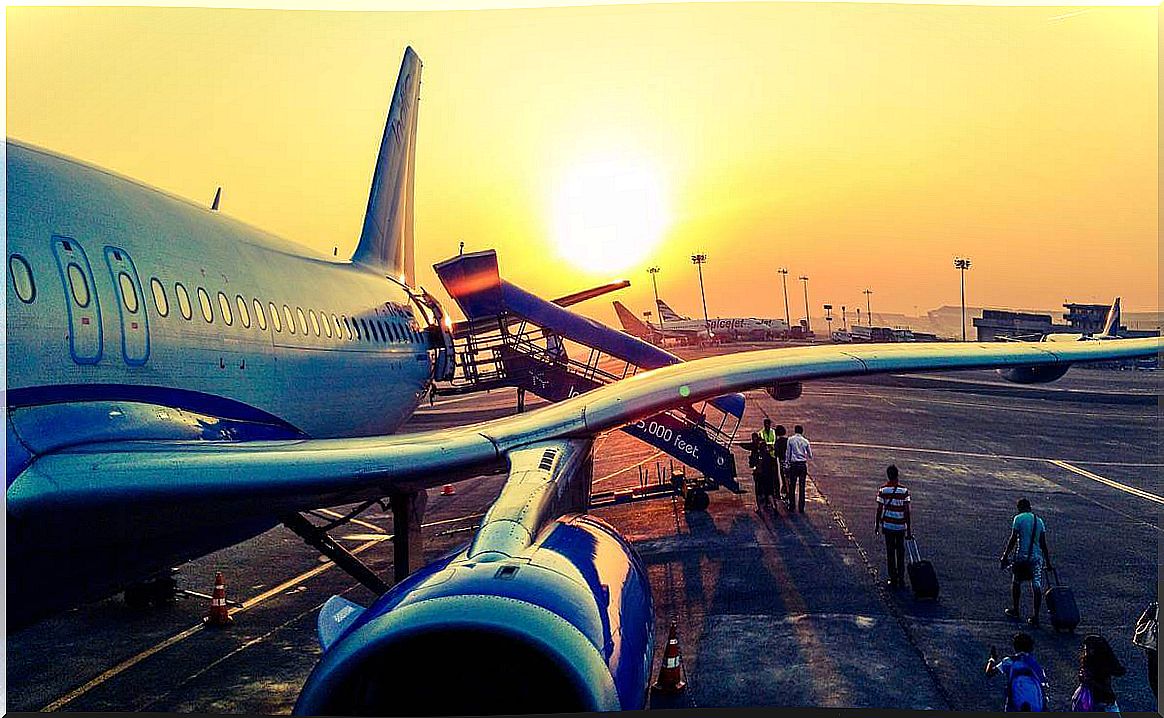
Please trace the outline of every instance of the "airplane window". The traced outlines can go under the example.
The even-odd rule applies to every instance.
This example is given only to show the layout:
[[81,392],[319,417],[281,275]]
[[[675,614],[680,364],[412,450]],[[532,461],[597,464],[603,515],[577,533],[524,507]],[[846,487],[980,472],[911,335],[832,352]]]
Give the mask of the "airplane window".
[[125,308],[130,314],[135,314],[138,309],[138,299],[133,281],[125,271],[119,273],[118,280],[122,301]]
[[312,329],[316,337],[320,336],[320,327],[317,315],[313,309],[309,309],[308,313]]
[[244,328],[250,328],[251,323],[248,306],[246,302],[240,295],[236,295],[236,303],[240,320]]
[[282,320],[277,307],[272,301],[268,306],[272,328],[277,332],[282,332]]
[[303,311],[300,307],[296,307],[296,312],[298,319],[298,323],[299,329],[302,334],[307,335],[308,332],[307,327],[307,322]]
[[175,283],[175,292],[178,302],[180,311],[185,320],[190,320],[192,317],[192,308],[190,298],[186,289],[181,283]]
[[374,338],[369,328],[367,320],[361,317],[360,322],[361,328],[365,341],[373,341]]
[[84,308],[88,306],[90,301],[90,293],[87,281],[83,271],[76,263],[69,263],[67,270],[71,293],[74,301],[78,307]]
[[[360,320],[356,318],[352,318],[352,327],[354,331],[356,341],[359,341],[365,335],[361,333]],[[366,333],[366,326],[365,328],[364,328]]]
[[295,332],[294,321],[294,317],[288,305],[284,304],[283,307],[283,313],[286,325],[289,333],[294,334]]
[[330,338],[332,337],[332,326],[326,313],[321,311],[320,314],[320,319],[327,337]]
[[375,319],[371,319],[369,322],[372,336],[375,341],[383,342],[385,339],[381,332],[382,324]]
[[253,305],[256,322],[260,331],[265,331],[267,327],[265,314],[264,313],[262,304],[259,299],[253,299]]
[[382,322],[381,325],[388,341],[395,343],[399,342],[400,338],[397,333],[395,325],[389,320],[388,322]]
[[162,317],[168,316],[168,301],[166,296],[164,287],[160,281],[156,278],[151,278],[150,283],[157,313]]
[[23,303],[31,303],[35,297],[35,286],[29,264],[21,255],[13,254],[9,262],[10,272],[16,294]]
[[346,336],[348,340],[351,340],[353,335],[351,325],[348,319],[345,314],[342,318],[342,321],[346,331]]
[[401,342],[403,340],[403,336],[398,325],[392,322],[389,326],[393,336],[393,341],[397,342]]
[[211,323],[213,320],[213,310],[210,297],[203,287],[198,287],[197,293],[202,314],[206,322]]
[[338,318],[335,314],[331,314],[331,320],[334,326],[335,334],[336,338],[341,339],[343,338],[343,331]]
[[217,294],[221,315],[225,324],[230,326],[233,322],[233,319],[230,302],[226,295],[221,291]]

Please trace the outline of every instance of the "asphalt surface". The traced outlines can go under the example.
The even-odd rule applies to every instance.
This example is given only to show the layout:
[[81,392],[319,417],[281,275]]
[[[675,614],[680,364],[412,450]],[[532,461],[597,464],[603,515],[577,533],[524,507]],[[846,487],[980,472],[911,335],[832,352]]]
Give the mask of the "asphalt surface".
[[[1156,404],[1126,398],[1158,390],[1154,373],[1075,370],[1057,386],[1068,393],[1043,396],[998,394],[993,375],[980,372],[951,376],[963,383],[916,386],[874,381],[814,382],[796,402],[777,402],[760,392],[750,394],[744,428],[757,427],[765,414],[788,426],[802,422],[815,446],[805,515],[756,511],[749,477],[741,477],[745,493],[713,492],[709,512],[688,512],[670,498],[604,507],[594,512],[628,535],[650,569],[661,643],[673,618],[679,626],[688,691],[676,699],[654,698],[654,706],[785,706],[998,709],[1004,687],[980,672],[992,644],[1004,654],[1018,625],[1001,614],[1008,600],[1008,578],[997,566],[1016,498],[1026,495],[1046,522],[1053,559],[1076,593],[1084,620],[1076,635],[1054,634],[1044,614],[1035,650],[1052,680],[1052,698],[1060,708],[1073,688],[1079,641],[1089,631],[1106,635],[1129,672],[1115,683],[1123,710],[1153,710],[1142,654],[1130,644],[1132,625],[1156,588],[1160,522],[1161,496]],[[185,596],[172,606],[135,612],[118,597],[86,605],[7,637],[8,710],[121,710],[286,713],[319,655],[314,629],[318,606],[335,593],[366,604],[373,596],[283,528],[181,567],[180,586],[209,594],[215,570],[226,572],[229,598],[242,603],[229,630],[200,628],[208,601]],[[907,592],[884,589],[884,543],[873,534],[874,494],[889,462],[897,463],[912,494],[915,535],[942,580],[939,602],[918,602]],[[453,497],[431,492],[426,517],[426,553],[433,557],[467,540],[504,479],[491,475],[459,483]],[[616,431],[596,442],[595,491],[638,485],[640,467],[653,474],[668,458]],[[391,515],[375,508],[333,534],[383,575],[391,575]],[[410,431],[459,424],[513,411],[513,392],[447,399],[416,414]]]

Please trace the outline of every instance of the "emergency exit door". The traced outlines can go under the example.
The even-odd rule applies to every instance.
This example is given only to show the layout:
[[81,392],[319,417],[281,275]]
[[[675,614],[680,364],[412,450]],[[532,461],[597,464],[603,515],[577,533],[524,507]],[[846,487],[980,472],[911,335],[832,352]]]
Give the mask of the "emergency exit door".
[[121,342],[123,358],[128,365],[139,366],[145,364],[150,352],[150,342],[144,293],[135,267],[129,255],[121,248],[106,246],[105,256],[113,284],[117,300],[121,331]]
[[53,247],[64,289],[69,325],[70,354],[77,364],[95,364],[101,359],[103,344],[99,301],[93,278],[93,273],[84,249],[72,238],[53,236]]

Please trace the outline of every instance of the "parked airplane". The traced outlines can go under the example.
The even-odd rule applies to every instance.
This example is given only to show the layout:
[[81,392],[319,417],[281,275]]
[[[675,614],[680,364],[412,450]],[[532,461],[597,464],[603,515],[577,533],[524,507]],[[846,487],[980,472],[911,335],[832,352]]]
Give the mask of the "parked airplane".
[[640,320],[620,302],[614,302],[616,313],[625,332],[640,338],[673,338],[691,340],[708,337],[709,329],[711,337],[762,340],[786,334],[789,328],[784,320],[748,318],[712,318],[706,321],[678,315],[662,300],[658,300],[657,305],[661,321],[657,323]]
[[[295,711],[316,714],[463,714],[638,709],[644,707],[653,650],[653,602],[645,568],[627,542],[610,526],[586,514],[591,490],[591,450],[595,436],[667,409],[734,392],[819,378],[892,371],[1029,366],[1061,368],[1072,362],[1155,355],[1159,339],[1061,344],[955,344],[790,348],[715,357],[648,371],[531,412],[456,428],[392,436],[439,376],[448,376],[450,347],[439,305],[413,286],[412,197],[421,62],[410,48],[404,56],[380,146],[361,237],[349,261],[320,256],[211,211],[107,172],[18,142],[7,142],[8,317],[7,504],[8,626],[12,628],[79,601],[100,597],[179,563],[285,523],[382,596],[367,608],[333,597],[319,617],[324,653],[303,689]],[[510,477],[469,545],[421,568],[417,548],[426,488],[499,468]],[[300,511],[387,497],[394,507],[396,566],[419,569],[391,588],[303,518]],[[476,656],[468,682],[450,691],[447,671],[465,655]]]
[[[1005,341],[1033,341],[1059,343],[1066,342],[1123,340],[1119,335],[1121,315],[1121,298],[1116,296],[1106,316],[1104,325],[1100,332],[1096,334],[1057,332],[1006,338]],[[1016,383],[1037,383],[1056,380],[1066,373],[1066,368],[1034,367],[1018,367],[998,370],[999,374]]]

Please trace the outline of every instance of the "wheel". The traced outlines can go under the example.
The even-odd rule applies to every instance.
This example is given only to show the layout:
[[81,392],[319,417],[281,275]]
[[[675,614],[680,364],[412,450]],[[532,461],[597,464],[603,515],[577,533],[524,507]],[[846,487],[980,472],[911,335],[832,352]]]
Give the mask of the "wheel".
[[696,511],[704,511],[709,507],[710,499],[705,489],[699,488],[690,490],[687,495],[686,504],[688,509]]

